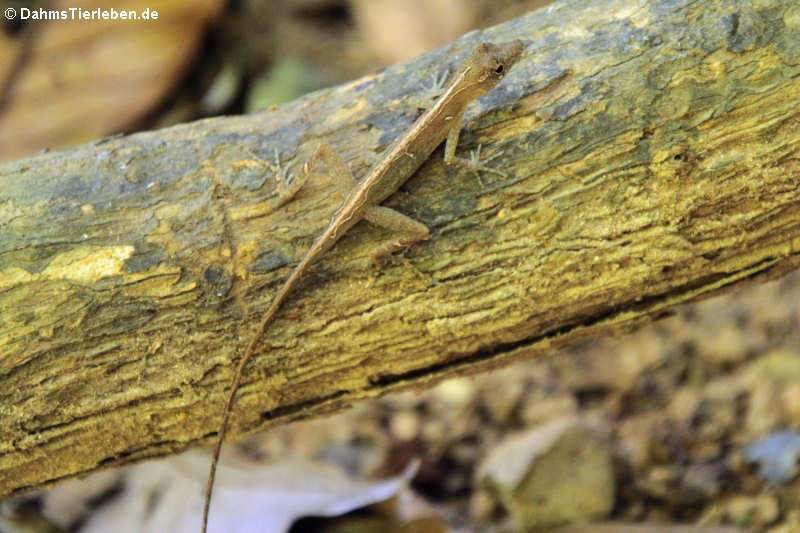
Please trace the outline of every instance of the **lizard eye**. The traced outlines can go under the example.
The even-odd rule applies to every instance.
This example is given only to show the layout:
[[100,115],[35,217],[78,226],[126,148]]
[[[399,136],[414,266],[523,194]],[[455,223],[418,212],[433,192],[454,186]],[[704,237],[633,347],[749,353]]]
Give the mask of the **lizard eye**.
[[495,69],[495,73],[498,74],[502,74],[504,69],[503,65],[501,64]]

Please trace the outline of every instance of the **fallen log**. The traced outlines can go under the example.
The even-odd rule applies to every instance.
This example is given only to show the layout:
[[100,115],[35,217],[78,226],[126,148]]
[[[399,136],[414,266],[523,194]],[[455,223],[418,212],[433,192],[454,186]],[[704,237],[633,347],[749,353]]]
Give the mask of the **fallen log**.
[[698,3],[674,0],[566,0],[489,30],[472,33],[421,58],[255,115],[211,119],[43,154],[0,166],[0,497],[103,468],[210,443],[216,432],[233,366],[277,288],[342,201],[325,176],[314,176],[294,200],[276,209],[274,158],[296,172],[320,141],[334,145],[359,177],[417,117],[433,76],[458,65],[478,41],[524,40],[524,56],[497,89],[469,108],[459,151],[478,148],[504,173],[479,176],[442,165],[441,148],[388,204],[430,226],[432,237],[380,271],[369,262],[372,250],[388,233],[360,223],[321,261],[288,301],[258,347],[240,394],[230,434],[237,437],[296,419],[332,412],[358,400],[409,387],[426,387],[444,378],[478,372],[593,337],[627,330],[666,314],[677,305],[792,270],[800,264],[800,61],[800,9],[793,0],[761,0],[756,6],[727,0]]

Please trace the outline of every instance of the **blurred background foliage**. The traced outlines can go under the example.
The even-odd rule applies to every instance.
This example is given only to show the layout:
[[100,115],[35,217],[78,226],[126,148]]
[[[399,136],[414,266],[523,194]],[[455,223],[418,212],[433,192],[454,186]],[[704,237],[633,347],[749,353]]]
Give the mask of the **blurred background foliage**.
[[70,20],[46,21],[3,17],[0,45],[0,162],[23,157],[43,149],[70,146],[111,135],[161,127],[214,115],[250,112],[294,99],[311,90],[343,82],[382,67],[411,58],[450,41],[472,29],[493,25],[550,2],[543,0],[269,0],[126,0],[110,3],[100,0],[11,0],[4,4],[20,13],[25,9],[63,10],[71,7],[158,11],[158,20]]

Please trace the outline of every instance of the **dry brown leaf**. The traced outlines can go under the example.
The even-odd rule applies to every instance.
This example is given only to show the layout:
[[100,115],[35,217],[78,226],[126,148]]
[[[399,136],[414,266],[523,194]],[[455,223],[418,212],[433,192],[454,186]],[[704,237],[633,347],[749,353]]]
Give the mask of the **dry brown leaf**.
[[[404,489],[416,470],[416,463],[410,464],[402,474],[389,479],[374,481],[352,479],[336,468],[319,462],[290,460],[267,464],[229,457],[220,466],[209,519],[209,531],[223,531],[231,533],[285,533],[296,519],[308,516],[338,516],[359,508],[392,498]],[[141,464],[129,469],[125,488],[111,501],[95,512],[81,529],[80,533],[96,533],[114,531],[118,533],[155,532],[192,533],[199,530],[209,456],[201,451],[191,451],[180,456]]]
[[[43,148],[73,145],[124,130],[154,107],[184,74],[191,62],[207,26],[224,4],[224,0],[128,0],[114,3],[114,9],[142,12],[147,8],[158,12],[158,20],[56,20],[44,21],[28,20],[25,29],[14,38],[0,37],[0,73],[9,85],[5,107],[0,110],[0,161],[22,157]],[[70,1],[52,2],[48,9],[63,10],[73,7],[110,9],[108,3],[100,0]],[[32,32],[28,53],[10,83],[7,76],[10,66],[24,49],[19,43],[27,32]]]
[[472,2],[461,0],[410,0],[403,2],[397,2],[393,0],[355,0],[350,3],[354,18],[357,22],[361,35],[370,49],[377,53],[387,65],[415,57],[431,49],[451,41],[474,26],[475,8]]

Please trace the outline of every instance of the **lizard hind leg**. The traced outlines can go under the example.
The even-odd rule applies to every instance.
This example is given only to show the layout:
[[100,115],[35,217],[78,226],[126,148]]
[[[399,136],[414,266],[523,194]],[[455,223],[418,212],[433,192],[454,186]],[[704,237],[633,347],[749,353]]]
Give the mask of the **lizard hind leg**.
[[320,158],[323,160],[334,185],[339,193],[345,198],[356,188],[356,181],[351,171],[345,162],[332,146],[325,144],[320,144],[314,153],[304,166],[303,172],[306,176],[310,173],[315,161]]
[[399,237],[392,239],[383,243],[376,248],[373,255],[373,262],[379,266],[384,265],[389,255],[422,240],[426,240],[429,236],[430,232],[427,226],[397,211],[387,207],[378,205],[370,208],[364,213],[364,218],[372,224],[401,233]]

